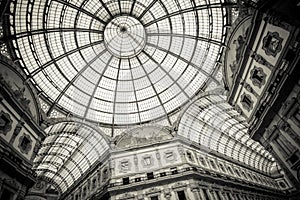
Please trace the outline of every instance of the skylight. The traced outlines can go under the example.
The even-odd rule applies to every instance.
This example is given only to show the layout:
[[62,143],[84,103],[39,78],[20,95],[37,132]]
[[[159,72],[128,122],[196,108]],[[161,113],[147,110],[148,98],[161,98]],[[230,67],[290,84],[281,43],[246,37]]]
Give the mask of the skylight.
[[53,0],[47,1],[37,0],[32,3],[28,1],[20,1],[11,4],[11,10],[14,15],[10,17],[11,33],[15,50],[15,59],[19,60],[31,81],[35,84],[41,93],[41,97],[50,100],[48,115],[55,109],[59,109],[78,117],[104,125],[125,126],[143,123],[158,119],[167,118],[192,98],[197,93],[205,89],[208,82],[218,86],[220,82],[212,76],[217,69],[216,64],[222,50],[221,46],[226,35],[224,26],[227,22],[227,12],[223,5],[223,1],[179,1],[175,0],[159,1],[148,1],[142,0],[132,1],[124,0],[120,1],[90,0]]

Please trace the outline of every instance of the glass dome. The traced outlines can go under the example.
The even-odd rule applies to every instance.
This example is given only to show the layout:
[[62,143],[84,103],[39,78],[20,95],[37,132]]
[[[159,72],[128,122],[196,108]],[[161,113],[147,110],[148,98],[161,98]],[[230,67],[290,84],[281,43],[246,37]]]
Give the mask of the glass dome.
[[75,116],[104,125],[124,126],[143,123],[168,117],[178,110],[196,94],[206,88],[209,83],[220,84],[214,76],[217,70],[217,62],[220,58],[226,33],[225,26],[230,15],[224,6],[224,1],[216,0],[207,1],[197,0],[184,1],[170,0],[163,1],[129,0],[54,0],[45,1],[37,0],[33,2],[29,1],[16,1],[9,6],[12,13],[10,17],[10,32],[12,40],[14,60],[18,60],[30,79],[37,86],[41,97],[50,101],[48,115],[56,108]]

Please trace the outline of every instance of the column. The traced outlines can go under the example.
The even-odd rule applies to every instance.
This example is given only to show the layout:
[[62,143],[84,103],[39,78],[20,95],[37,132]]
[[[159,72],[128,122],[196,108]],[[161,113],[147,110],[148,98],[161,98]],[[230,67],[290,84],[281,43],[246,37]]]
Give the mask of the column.
[[205,200],[204,199],[200,197],[199,188],[192,188],[191,190],[193,194],[195,200],[203,200],[201,199]]
[[206,198],[204,192],[202,188],[199,188],[199,193],[200,199],[206,200]]
[[212,189],[212,194],[214,197],[214,199],[218,200],[222,200],[220,199],[219,198],[217,194],[217,191],[213,190]]
[[216,200],[213,194],[213,190],[212,189],[208,189],[207,192],[208,195],[210,200]]
[[223,191],[219,191],[220,196],[222,200],[228,200],[228,199],[225,192]]
[[229,195],[231,199],[236,199],[234,195],[233,196],[232,192],[230,192]]

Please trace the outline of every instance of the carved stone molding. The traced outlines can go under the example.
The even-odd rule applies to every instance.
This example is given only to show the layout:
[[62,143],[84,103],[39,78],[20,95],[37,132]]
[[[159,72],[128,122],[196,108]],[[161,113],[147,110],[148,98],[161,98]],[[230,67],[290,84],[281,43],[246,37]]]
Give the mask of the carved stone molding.
[[273,69],[273,65],[268,62],[265,58],[258,54],[254,53],[250,56],[256,61],[256,62],[267,67],[271,69],[272,67]]
[[172,194],[171,193],[170,189],[165,189],[164,192],[164,197],[167,199],[171,199]]
[[242,83],[244,87],[247,91],[251,93],[256,97],[258,97],[259,96],[251,86],[251,85],[245,82]]
[[268,13],[268,16],[264,18],[264,20],[271,24],[275,26],[280,27],[286,30],[290,30],[291,26],[282,19],[281,16],[278,15],[278,13]]
[[180,190],[186,188],[187,184],[182,182],[176,182],[174,186],[171,187],[175,190]]
[[160,194],[161,192],[161,190],[155,187],[152,188],[147,191],[147,195],[152,194]]
[[136,197],[133,195],[135,194],[126,193],[124,194],[120,197],[120,200],[124,200]]
[[137,196],[137,199],[140,200],[144,200],[145,199],[145,195],[141,194]]

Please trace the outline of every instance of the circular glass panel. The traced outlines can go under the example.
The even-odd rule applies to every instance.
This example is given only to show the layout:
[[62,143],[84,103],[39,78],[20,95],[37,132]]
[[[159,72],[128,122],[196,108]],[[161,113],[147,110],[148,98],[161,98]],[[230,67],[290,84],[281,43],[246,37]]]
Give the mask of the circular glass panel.
[[146,40],[146,34],[143,25],[139,21],[132,17],[128,16],[121,16],[116,18],[115,18],[110,21],[105,28],[104,33],[104,41],[107,48],[113,55],[119,58],[126,58],[131,57],[136,55],[144,48]]

